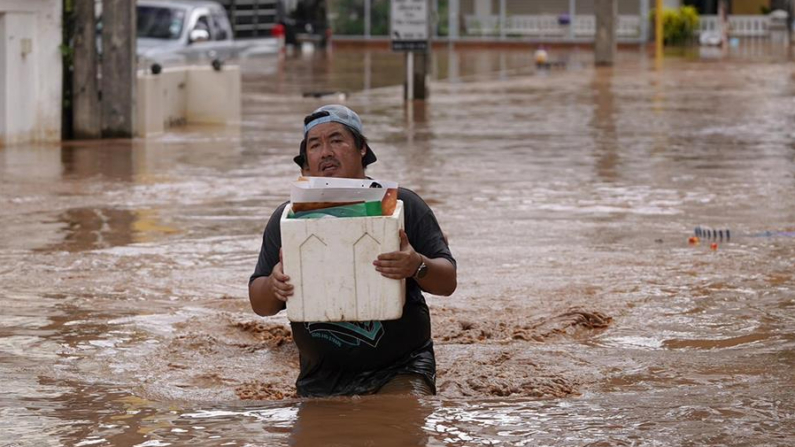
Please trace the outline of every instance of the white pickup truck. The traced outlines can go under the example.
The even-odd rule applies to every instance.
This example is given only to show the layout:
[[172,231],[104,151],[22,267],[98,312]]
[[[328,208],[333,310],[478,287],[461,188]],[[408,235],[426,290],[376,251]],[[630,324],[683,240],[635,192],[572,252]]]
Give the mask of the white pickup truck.
[[137,50],[139,66],[147,66],[155,62],[166,66],[204,62],[215,60],[241,59],[254,56],[278,54],[284,43],[283,38],[271,37],[240,40],[234,40],[233,32],[225,10],[219,3],[207,0],[137,0]]

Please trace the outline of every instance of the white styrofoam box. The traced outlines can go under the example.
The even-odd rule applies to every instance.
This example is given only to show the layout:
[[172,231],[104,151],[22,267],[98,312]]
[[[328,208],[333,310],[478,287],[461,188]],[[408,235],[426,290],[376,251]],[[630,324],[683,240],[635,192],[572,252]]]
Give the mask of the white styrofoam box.
[[405,297],[405,281],[386,278],[376,271],[373,263],[379,254],[400,250],[399,230],[404,227],[403,203],[399,200],[392,216],[308,219],[287,219],[292,205],[286,206],[280,222],[281,228],[283,267],[294,287],[294,295],[287,300],[287,315],[289,320],[295,322],[391,320],[401,318]]

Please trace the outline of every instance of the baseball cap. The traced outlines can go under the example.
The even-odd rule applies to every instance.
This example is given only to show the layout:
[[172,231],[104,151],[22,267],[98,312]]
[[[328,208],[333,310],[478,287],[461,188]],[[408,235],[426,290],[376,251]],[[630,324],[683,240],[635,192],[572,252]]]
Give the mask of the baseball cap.
[[[331,122],[336,122],[344,125],[355,131],[360,135],[364,135],[362,122],[357,113],[345,106],[337,104],[333,104],[320,107],[304,119],[304,137],[301,143],[299,153],[293,160],[300,166],[303,167],[305,159],[306,149],[306,137],[309,131],[314,127],[320,124]],[[366,166],[378,160],[369,146],[365,142],[366,152],[363,158],[363,164]]]

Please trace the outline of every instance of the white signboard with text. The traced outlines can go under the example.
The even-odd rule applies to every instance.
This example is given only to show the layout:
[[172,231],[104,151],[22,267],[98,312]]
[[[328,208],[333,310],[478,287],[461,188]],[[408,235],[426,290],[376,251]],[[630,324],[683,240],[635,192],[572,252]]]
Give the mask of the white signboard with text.
[[429,15],[428,0],[391,0],[391,27],[392,51],[427,51],[428,47],[429,31]]

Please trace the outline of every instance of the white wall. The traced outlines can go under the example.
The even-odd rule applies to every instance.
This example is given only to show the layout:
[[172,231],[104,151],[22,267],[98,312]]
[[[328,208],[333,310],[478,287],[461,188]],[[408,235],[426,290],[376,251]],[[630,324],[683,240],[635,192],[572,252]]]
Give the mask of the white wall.
[[62,0],[0,0],[0,145],[37,141],[60,141],[61,124],[62,61],[59,47],[61,43]]
[[145,137],[159,134],[173,125],[186,124],[239,124],[241,117],[241,74],[239,66],[225,65],[220,72],[207,65],[200,66],[178,67],[165,68],[160,74],[154,75],[140,70],[137,75],[136,102],[137,107],[136,136]]

